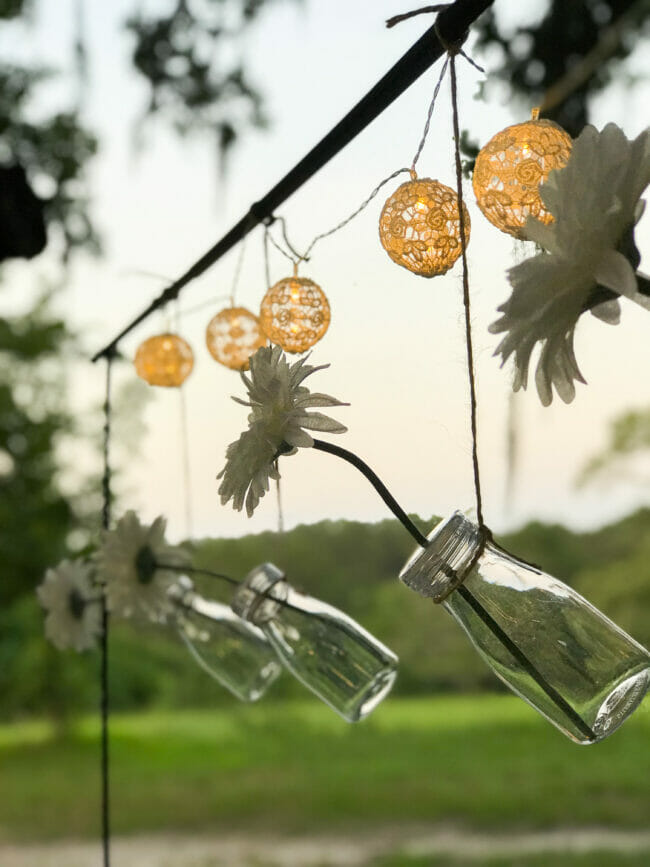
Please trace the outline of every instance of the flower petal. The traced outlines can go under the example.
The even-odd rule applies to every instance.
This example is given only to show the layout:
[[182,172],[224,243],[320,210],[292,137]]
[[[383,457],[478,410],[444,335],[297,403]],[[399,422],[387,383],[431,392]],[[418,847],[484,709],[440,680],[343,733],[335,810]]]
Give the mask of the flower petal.
[[602,302],[590,309],[591,314],[607,324],[616,325],[620,323],[621,310],[619,301],[616,298],[611,300]]
[[602,255],[593,272],[598,283],[623,295],[630,296],[638,291],[637,281],[634,270],[624,255],[610,248]]

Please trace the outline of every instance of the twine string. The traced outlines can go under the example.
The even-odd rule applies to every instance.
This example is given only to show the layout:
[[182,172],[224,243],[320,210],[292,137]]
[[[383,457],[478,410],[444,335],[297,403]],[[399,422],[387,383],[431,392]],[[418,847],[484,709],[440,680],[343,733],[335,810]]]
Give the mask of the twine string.
[[437,4],[418,8],[409,12],[396,15],[386,20],[386,27],[391,28],[404,21],[421,14],[432,13],[436,13],[441,11],[454,4],[449,3],[447,4]]
[[[279,252],[296,266],[303,261],[308,261],[316,244],[341,230],[366,209],[385,185],[401,174],[408,172],[413,179],[416,175],[415,169],[429,135],[432,117],[440,89],[448,69],[451,57],[456,53],[461,54],[472,66],[484,73],[484,69],[463,51],[459,43],[450,46],[436,30],[440,43],[445,46],[447,53],[436,83],[431,101],[428,108],[423,131],[410,167],[398,169],[380,181],[366,198],[346,217],[330,229],[316,235],[301,255],[289,240],[285,218],[281,217],[277,218],[280,223],[285,249],[281,246],[265,227],[265,246],[269,240]],[[423,12],[436,12],[446,8],[446,4],[424,8],[402,16],[395,16],[399,20],[390,19],[393,23]],[[267,284],[270,285],[267,265]]]
[[269,226],[265,225],[264,229],[263,240],[264,266],[264,272],[265,284],[267,291],[271,286],[269,252],[269,245],[270,237]]
[[[409,172],[408,168],[402,167],[381,180],[364,200],[347,216],[333,227],[315,236],[311,241],[303,254],[298,253],[294,246],[289,242],[288,238],[285,218],[279,216],[277,220],[281,223],[283,239],[287,249],[281,246],[266,227],[264,237],[266,246],[268,241],[286,258],[296,266],[302,262],[309,261],[313,249],[318,242],[333,235],[345,227],[368,207],[385,185],[401,174]],[[268,272],[268,253],[265,249],[265,255],[267,259],[267,284],[270,285],[270,280]]]
[[278,534],[284,534],[284,516],[281,485],[280,475],[279,477],[278,458],[275,461],[275,468],[278,473],[276,480],[276,504],[277,506]]
[[[463,278],[463,299],[468,376],[470,396],[470,422],[472,442],[472,464],[478,526],[481,532],[480,553],[491,538],[491,534],[484,522],[478,454],[477,403],[471,323],[471,313],[463,193],[456,69],[455,56],[458,52],[458,46],[449,46],[452,110],[457,196],[459,216]],[[579,714],[548,681],[534,664],[463,583],[456,590],[478,617],[556,706],[590,742],[596,739],[595,734]]]
[[230,303],[231,307],[235,307],[235,303],[236,293],[242,269],[246,246],[246,238],[245,236],[240,245],[239,254],[236,262],[230,294]]
[[381,180],[373,190],[353,212],[340,222],[329,230],[315,236],[306,250],[304,258],[308,259],[313,247],[321,240],[330,236],[343,228],[363,211],[370,204],[385,185],[396,177],[408,171],[406,168],[400,168]]
[[485,527],[483,513],[480,472],[478,455],[477,402],[471,320],[471,308],[469,282],[469,273],[467,255],[466,230],[464,208],[459,123],[455,53],[452,46],[449,53],[451,81],[451,92],[456,182],[462,264],[462,277],[465,335],[470,402],[470,423],[472,443],[472,463],[474,488],[478,526],[482,529]]
[[184,388],[180,387],[178,390],[179,397],[180,436],[181,442],[182,470],[182,478],[185,514],[185,534],[188,539],[192,537],[193,529],[192,490],[190,456],[188,421],[187,405]]
[[431,101],[429,106],[422,136],[411,164],[410,172],[413,179],[415,176],[415,168],[428,137],[433,112],[441,85],[446,73],[449,63],[450,55],[447,54],[437,81]]
[[[105,593],[101,598],[101,617],[102,627],[100,639],[100,727],[101,749],[101,810],[103,867],[110,867],[110,788],[109,765],[109,692],[108,643],[109,617]],[[103,407],[104,417],[102,452],[103,460],[102,491],[102,528],[107,531],[110,527],[112,498],[111,485],[110,444],[112,428],[112,407],[111,402],[112,364],[115,353],[106,356],[105,398]]]
[[189,315],[191,315],[217,303],[227,300],[232,300],[232,295],[226,294],[222,294],[210,298],[192,307],[178,312],[177,318],[181,319]]

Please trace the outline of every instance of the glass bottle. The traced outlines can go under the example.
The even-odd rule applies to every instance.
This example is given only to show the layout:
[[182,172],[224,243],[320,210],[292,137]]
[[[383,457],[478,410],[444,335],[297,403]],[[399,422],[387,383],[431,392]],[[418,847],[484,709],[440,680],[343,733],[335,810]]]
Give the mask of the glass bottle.
[[426,548],[418,548],[401,571],[399,578],[416,592],[441,603],[461,625],[482,657],[502,681],[575,742],[586,744],[598,742],[616,730],[640,704],[650,685],[650,654],[574,590],[537,568],[510,555],[461,513],[457,512],[434,528]]
[[260,629],[237,616],[229,606],[205,599],[195,592],[192,581],[183,575],[169,591],[176,610],[176,623],[180,637],[199,666],[242,701],[253,702],[260,698],[281,672],[282,668],[273,649]]
[[271,563],[265,563],[252,570],[236,592],[232,604],[235,613],[261,628],[283,663],[295,677],[349,722],[355,722],[368,715],[390,691],[396,676],[397,657],[391,651],[345,614],[332,606],[297,591],[286,581],[283,573]]

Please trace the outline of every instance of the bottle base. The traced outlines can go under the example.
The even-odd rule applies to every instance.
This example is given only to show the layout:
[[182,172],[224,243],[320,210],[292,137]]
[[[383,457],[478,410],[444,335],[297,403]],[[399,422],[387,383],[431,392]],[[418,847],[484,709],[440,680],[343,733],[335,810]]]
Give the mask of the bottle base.
[[364,693],[360,700],[355,703],[354,707],[350,708],[348,712],[342,712],[341,715],[349,722],[358,722],[370,714],[380,703],[392,688],[398,672],[394,669],[385,669],[377,674]]
[[650,668],[645,668],[621,682],[609,694],[599,709],[593,725],[593,730],[596,737],[596,742],[603,739],[615,731],[642,702],[650,686]]

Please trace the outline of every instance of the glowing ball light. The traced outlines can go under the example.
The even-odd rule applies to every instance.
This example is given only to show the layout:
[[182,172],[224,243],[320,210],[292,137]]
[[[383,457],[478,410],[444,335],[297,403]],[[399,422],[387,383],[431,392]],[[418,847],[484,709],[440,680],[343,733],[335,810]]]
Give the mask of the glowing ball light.
[[564,167],[569,159],[572,142],[571,138],[560,126],[549,120],[538,120],[539,110],[534,108],[531,121],[508,127],[495,135],[481,150],[477,156],[473,177],[473,186],[478,206],[489,221],[499,229],[517,238],[524,238],[523,229],[529,215],[547,224],[554,218],[545,208],[539,193],[539,186],[544,183],[552,170]]
[[261,330],[258,318],[250,311],[242,307],[231,307],[223,310],[214,316],[207,326],[206,333],[206,342],[209,352],[216,361],[234,370],[247,370],[249,366],[249,359],[260,347],[265,345],[267,341],[265,334]]
[[329,326],[331,316],[329,303],[322,289],[313,281],[307,278],[299,277],[295,274],[291,277],[284,278],[270,288],[262,300],[259,319],[261,328],[271,342],[280,345],[286,352],[295,353],[304,352],[322,338]]
[[[386,201],[380,216],[379,229],[380,240],[391,259],[399,265],[420,276],[431,277],[444,274],[452,267],[462,252],[460,240],[460,218],[456,191],[436,180],[414,178],[401,185]],[[463,204],[465,243],[470,240],[470,216]]]
[[192,349],[184,339],[174,333],[166,333],[148,338],[139,346],[135,356],[134,363],[137,375],[151,385],[166,387],[178,387],[185,381],[193,369],[194,361]]

